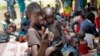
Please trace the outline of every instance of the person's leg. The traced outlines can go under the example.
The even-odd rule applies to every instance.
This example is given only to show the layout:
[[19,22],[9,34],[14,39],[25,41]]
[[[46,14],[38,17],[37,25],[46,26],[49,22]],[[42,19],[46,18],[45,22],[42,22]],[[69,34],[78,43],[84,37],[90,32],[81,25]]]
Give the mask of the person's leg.
[[13,20],[17,19],[16,12],[14,8],[13,15]]
[[38,50],[38,45],[33,45],[31,48],[31,52],[32,56],[37,56]]
[[26,6],[24,1],[22,1],[18,0],[19,7],[20,9],[20,13],[21,19],[24,18],[25,10]]
[[12,18],[14,21],[17,17],[16,16],[16,12],[14,6],[12,8]]
[[53,46],[49,47],[46,49],[46,51],[45,56],[49,56],[50,54],[56,50],[57,50],[57,47]]

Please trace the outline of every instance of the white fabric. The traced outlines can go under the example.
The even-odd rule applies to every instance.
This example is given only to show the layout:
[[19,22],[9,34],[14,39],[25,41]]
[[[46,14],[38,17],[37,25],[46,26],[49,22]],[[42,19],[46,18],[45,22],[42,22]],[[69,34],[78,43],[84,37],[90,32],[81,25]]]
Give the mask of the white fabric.
[[27,42],[21,43],[15,41],[11,41],[8,43],[7,44],[2,54],[0,54],[0,56],[28,56],[28,52],[27,54],[26,49],[28,49],[28,47]]
[[88,47],[92,48],[90,49],[94,48],[93,42],[94,36],[92,34],[86,33],[85,36],[84,40],[85,39],[87,41]]
[[73,18],[73,22],[78,21],[80,18],[80,16],[77,16]]

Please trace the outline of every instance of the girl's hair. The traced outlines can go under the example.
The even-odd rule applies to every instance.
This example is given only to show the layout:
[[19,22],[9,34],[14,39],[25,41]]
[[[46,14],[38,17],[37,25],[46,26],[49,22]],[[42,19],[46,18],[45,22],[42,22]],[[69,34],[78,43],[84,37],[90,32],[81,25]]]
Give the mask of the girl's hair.
[[33,12],[37,14],[40,14],[42,11],[41,6],[38,4],[34,2],[30,4],[27,6],[27,12],[28,18],[32,11]]
[[85,33],[84,32],[80,32],[79,35],[80,40],[83,40],[85,36]]
[[93,12],[89,12],[87,15],[87,19],[89,19],[92,23],[96,23],[93,21],[95,20],[95,16]]
[[75,16],[79,16],[82,12],[83,11],[77,11],[73,14],[74,18]]

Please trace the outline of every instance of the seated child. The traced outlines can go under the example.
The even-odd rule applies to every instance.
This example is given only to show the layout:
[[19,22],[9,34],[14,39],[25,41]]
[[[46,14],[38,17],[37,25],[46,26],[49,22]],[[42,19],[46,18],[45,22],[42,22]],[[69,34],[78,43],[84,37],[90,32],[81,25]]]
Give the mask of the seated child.
[[84,39],[85,35],[82,31],[79,35],[80,41],[78,49],[79,47],[79,51],[81,55],[85,55],[88,54],[88,48],[87,43]]
[[16,40],[19,36],[19,34],[20,33],[16,32],[16,25],[15,24],[11,24],[7,30],[6,29],[7,34],[11,35],[10,36],[10,40],[12,38]]
[[78,38],[71,38],[69,41],[69,45],[68,43],[63,46],[62,51],[63,55],[66,56],[80,56],[80,54],[78,50],[79,40]]
[[3,31],[5,32],[9,27],[12,22],[11,18],[10,20],[11,16],[10,18],[10,13],[9,12],[5,12],[4,14],[5,20],[3,21],[1,21],[1,23],[3,27]]

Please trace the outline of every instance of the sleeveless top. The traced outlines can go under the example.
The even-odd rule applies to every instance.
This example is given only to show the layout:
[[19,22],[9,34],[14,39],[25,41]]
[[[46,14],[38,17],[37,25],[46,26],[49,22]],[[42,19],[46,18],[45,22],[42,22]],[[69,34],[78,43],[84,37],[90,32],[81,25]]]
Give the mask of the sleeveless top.
[[86,43],[86,41],[82,42],[81,42],[79,46],[79,52],[83,55],[88,53],[88,49]]

